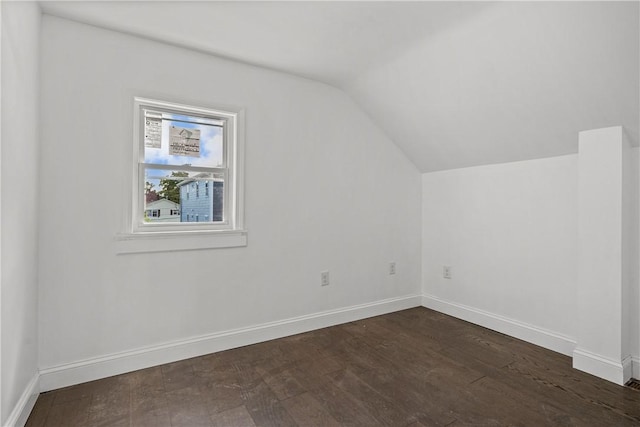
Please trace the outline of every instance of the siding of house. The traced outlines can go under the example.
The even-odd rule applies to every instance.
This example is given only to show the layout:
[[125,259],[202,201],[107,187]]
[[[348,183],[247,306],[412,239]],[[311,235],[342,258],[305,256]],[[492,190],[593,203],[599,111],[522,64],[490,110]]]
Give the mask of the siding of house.
[[[172,215],[172,211],[179,211],[180,205],[176,203],[166,199],[161,199],[156,201],[146,204],[145,211],[145,216],[149,221],[156,222],[179,221],[179,217],[177,213]],[[152,211],[156,211],[159,210],[159,216],[154,216]]]
[[181,222],[192,222],[223,221],[223,198],[224,190],[222,181],[208,181],[192,182],[194,181],[181,184],[180,195],[180,202]]

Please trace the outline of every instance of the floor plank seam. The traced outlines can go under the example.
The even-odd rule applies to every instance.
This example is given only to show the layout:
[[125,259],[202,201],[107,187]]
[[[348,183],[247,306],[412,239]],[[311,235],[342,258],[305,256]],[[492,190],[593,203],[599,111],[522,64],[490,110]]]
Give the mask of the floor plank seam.
[[482,375],[482,376],[470,382],[469,385],[471,385],[484,378],[486,378],[486,375]]

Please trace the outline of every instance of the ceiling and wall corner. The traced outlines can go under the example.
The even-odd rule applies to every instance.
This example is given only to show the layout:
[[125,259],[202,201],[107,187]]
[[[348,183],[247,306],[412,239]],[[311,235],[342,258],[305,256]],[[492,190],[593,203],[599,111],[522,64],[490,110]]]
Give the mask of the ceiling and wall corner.
[[195,2],[177,5],[171,2],[42,2],[44,12],[165,42],[326,82],[345,90],[423,172],[555,156],[576,153],[578,131],[622,124],[628,130],[632,144],[638,146],[639,85],[638,76],[638,2]]
[[556,2],[507,2],[487,10],[464,25],[425,39],[394,60],[368,71],[347,89],[372,117],[382,119],[386,130],[423,172],[563,155],[577,152],[577,133],[582,130],[623,124],[628,129],[633,144],[637,145],[639,104],[638,99],[638,3]]

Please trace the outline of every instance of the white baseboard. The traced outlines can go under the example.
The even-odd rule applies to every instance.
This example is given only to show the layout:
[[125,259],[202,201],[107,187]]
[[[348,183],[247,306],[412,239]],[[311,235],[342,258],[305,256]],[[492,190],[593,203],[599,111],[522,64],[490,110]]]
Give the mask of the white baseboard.
[[30,381],[21,396],[5,423],[5,427],[23,427],[26,423],[29,416],[35,404],[40,392],[39,375],[37,372]]
[[40,370],[40,391],[46,391],[159,365],[202,355],[270,340],[392,312],[421,306],[421,295],[409,295],[400,297],[307,315],[259,325],[191,338],[104,356],[46,368]]
[[588,351],[580,348],[576,348],[573,353],[573,367],[580,370],[615,383],[619,385],[623,385],[632,377],[633,369],[633,358],[629,355],[621,361],[608,358]]
[[464,305],[444,300],[434,296],[425,294],[423,297],[423,306],[505,334],[534,344],[571,357],[576,344],[575,340],[552,331],[547,330],[512,319]]
[[640,357],[636,356],[632,357],[632,377],[638,380],[640,380]]

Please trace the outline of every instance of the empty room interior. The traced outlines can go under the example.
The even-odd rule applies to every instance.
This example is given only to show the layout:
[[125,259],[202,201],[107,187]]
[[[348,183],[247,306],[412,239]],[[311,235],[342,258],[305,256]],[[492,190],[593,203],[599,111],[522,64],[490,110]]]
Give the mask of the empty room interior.
[[355,2],[1,1],[0,292],[0,426],[393,425],[398,426],[463,425],[640,425],[640,306],[640,60],[640,2]]

